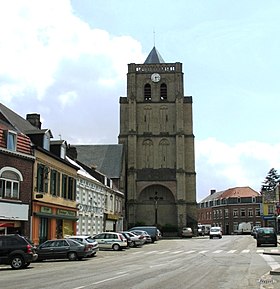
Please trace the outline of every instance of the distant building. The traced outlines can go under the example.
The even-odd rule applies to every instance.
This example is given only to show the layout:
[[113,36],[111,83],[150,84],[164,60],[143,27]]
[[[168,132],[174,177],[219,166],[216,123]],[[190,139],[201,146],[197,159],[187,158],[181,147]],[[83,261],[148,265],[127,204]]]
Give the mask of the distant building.
[[237,233],[239,224],[244,222],[252,224],[251,226],[263,225],[261,214],[262,206],[262,196],[257,192],[249,187],[235,187],[222,191],[216,192],[215,190],[211,190],[210,195],[208,196],[198,203],[198,223],[202,224],[222,227],[224,234],[230,234]]

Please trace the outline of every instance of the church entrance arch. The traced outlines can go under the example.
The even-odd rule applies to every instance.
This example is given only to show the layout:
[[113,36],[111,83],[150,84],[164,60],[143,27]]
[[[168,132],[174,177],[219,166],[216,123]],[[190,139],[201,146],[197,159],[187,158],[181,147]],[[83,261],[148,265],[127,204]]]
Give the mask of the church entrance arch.
[[169,225],[177,226],[177,210],[174,197],[171,191],[167,187],[160,185],[151,185],[142,190],[139,194],[137,205],[136,215],[136,219],[139,224],[148,225],[154,225],[160,228],[168,224]]

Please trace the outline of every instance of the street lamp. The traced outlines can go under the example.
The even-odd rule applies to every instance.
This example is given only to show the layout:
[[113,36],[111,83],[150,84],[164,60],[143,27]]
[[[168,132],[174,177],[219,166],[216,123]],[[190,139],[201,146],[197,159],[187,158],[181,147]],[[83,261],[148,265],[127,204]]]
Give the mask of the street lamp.
[[155,211],[155,225],[157,228],[158,218],[158,201],[163,199],[162,197],[158,197],[157,193],[156,191],[154,197],[149,197],[151,198],[149,199],[154,201]]

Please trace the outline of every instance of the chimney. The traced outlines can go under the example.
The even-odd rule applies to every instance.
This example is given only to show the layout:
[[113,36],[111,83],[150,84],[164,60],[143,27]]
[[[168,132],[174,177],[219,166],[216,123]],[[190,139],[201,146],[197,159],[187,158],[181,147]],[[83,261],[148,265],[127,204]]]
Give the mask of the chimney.
[[33,113],[31,114],[27,114],[26,116],[26,120],[28,121],[34,126],[39,129],[41,129],[40,114]]
[[211,189],[210,191],[210,195],[214,194],[215,192],[216,194],[216,189]]
[[77,160],[77,151],[76,147],[75,147],[68,145],[67,148],[67,156],[68,156],[75,161]]

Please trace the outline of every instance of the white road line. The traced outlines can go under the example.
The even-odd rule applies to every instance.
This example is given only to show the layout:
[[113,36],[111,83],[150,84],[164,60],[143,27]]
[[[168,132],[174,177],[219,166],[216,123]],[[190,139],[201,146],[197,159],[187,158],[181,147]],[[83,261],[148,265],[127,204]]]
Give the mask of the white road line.
[[251,251],[247,249],[244,250],[242,250],[241,253],[249,253]]
[[220,253],[224,250],[217,250],[213,252],[215,254]]
[[231,254],[237,251],[238,250],[231,250],[227,252],[227,253]]
[[162,251],[157,254],[165,254],[171,252],[169,251]]
[[280,252],[279,251],[278,249],[271,249],[271,252],[276,253]]
[[264,255],[261,255],[267,263],[271,268],[273,270],[279,269],[280,268],[280,264],[274,260],[274,258],[270,255],[262,254]]
[[204,251],[200,251],[197,253],[202,254],[203,254],[209,251],[210,250],[202,250]]
[[196,252],[195,250],[193,250],[185,252],[185,254],[190,254]]
[[143,253],[146,255],[157,253],[159,251],[152,251],[148,252]]
[[259,249],[255,252],[259,253],[263,253],[265,251],[263,249]]
[[176,251],[170,253],[172,254],[178,254],[184,251],[182,251],[181,249],[181,251]]

